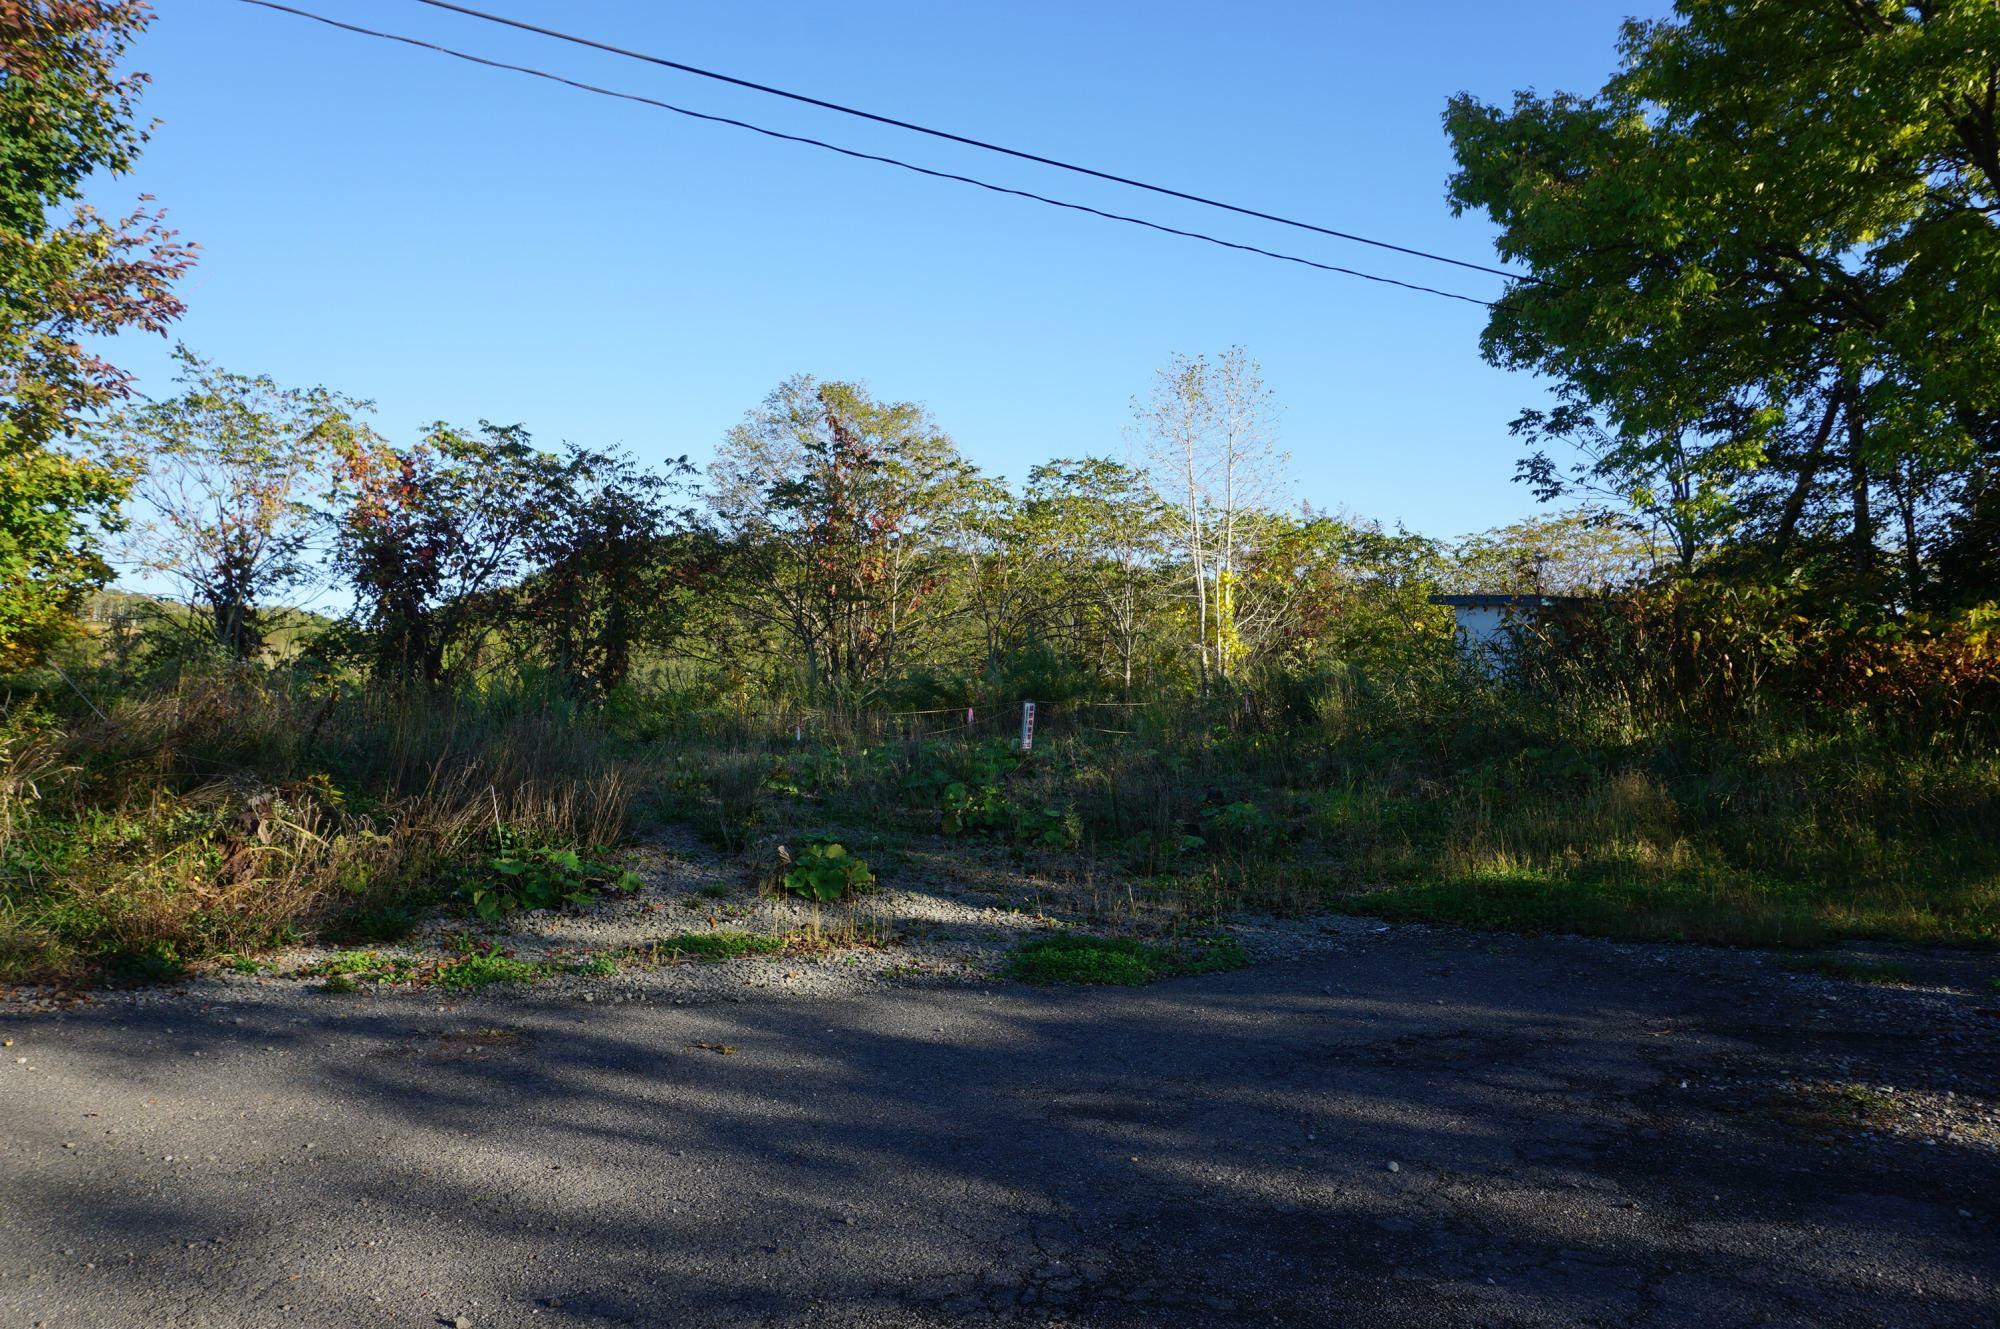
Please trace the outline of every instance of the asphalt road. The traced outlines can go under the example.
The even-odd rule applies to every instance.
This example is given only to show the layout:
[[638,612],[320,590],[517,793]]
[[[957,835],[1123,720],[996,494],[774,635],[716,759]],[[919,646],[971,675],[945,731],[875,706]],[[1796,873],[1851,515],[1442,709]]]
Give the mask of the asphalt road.
[[1991,1142],[1918,1125],[1870,1134],[1796,1110],[1801,1076],[1886,1085],[1916,1101],[1990,1105],[2000,1092],[2000,1001],[1978,992],[1883,992],[1786,975],[1751,957],[1397,930],[1336,955],[1130,990],[890,989],[860,998],[609,1004],[527,993],[442,1003],[433,995],[327,996],[296,986],[41,1014],[0,1011],[0,1326],[84,1327],[679,1325],[1992,1325],[2000,1322],[2000,1155]]

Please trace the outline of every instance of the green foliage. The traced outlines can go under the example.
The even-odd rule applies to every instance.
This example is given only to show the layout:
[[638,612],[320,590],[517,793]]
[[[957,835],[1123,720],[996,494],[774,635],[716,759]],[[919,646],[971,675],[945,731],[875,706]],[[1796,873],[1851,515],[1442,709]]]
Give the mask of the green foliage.
[[946,835],[987,834],[1010,838],[1019,843],[1050,849],[1074,849],[1082,840],[1082,826],[1073,808],[1024,802],[1008,794],[1004,782],[1028,769],[1026,756],[1004,741],[986,740],[952,752],[932,753],[935,759],[915,769],[904,780],[904,788],[919,796],[934,788],[940,828]]
[[[72,716],[19,702],[0,718],[0,977],[12,982],[85,982],[120,974],[143,976],[225,955],[244,957],[303,938],[375,945],[401,937],[463,880],[466,862],[522,855],[522,848],[606,843],[623,833],[627,792],[598,732],[572,714],[554,715],[524,697],[465,698],[448,710],[401,693],[362,688],[330,696],[296,676],[231,670],[186,678],[168,691],[115,695],[84,674],[108,720],[79,704]],[[514,838],[497,847],[491,836],[496,813]]]
[[149,939],[111,947],[101,957],[102,970],[115,982],[145,984],[170,982],[185,976],[188,966],[178,947],[169,940]]
[[1465,538],[1451,552],[1451,565],[1446,581],[1459,593],[1575,595],[1600,594],[1644,580],[1654,573],[1663,556],[1630,519],[1608,508],[1587,506],[1558,514],[1530,518]]
[[784,938],[763,934],[722,929],[708,932],[683,933],[663,938],[648,946],[648,954],[654,958],[670,960],[685,957],[707,962],[717,962],[780,953],[787,945]]
[[873,887],[876,880],[864,861],[854,856],[835,838],[817,835],[804,840],[797,858],[784,865],[777,882],[781,890],[815,903],[831,903]]
[[145,76],[120,69],[127,46],[151,21],[149,8],[135,0],[82,4],[9,3],[0,5],[0,671],[34,665],[68,632],[70,617],[86,593],[109,579],[92,528],[112,520],[134,474],[130,460],[93,447],[67,445],[101,409],[128,394],[127,377],[93,348],[123,328],[160,332],[183,311],[170,288],[191,265],[194,251],[161,225],[161,213],[142,209],[114,222],[79,201],[92,175],[123,175],[132,169],[146,136],[136,117],[136,100]]
[[1078,815],[1073,808],[1048,808],[1023,807],[1014,809],[1011,830],[1017,842],[1048,850],[1073,850],[1082,842],[1082,825]]
[[941,828],[946,835],[954,835],[970,831],[993,829],[1007,824],[1011,817],[1012,808],[999,786],[993,783],[980,784],[975,788],[957,780],[945,785],[940,794]]
[[1446,549],[1437,541],[1397,528],[1391,531],[1375,523],[1320,516],[1300,517],[1269,513],[1249,523],[1254,540],[1244,567],[1237,618],[1247,626],[1253,661],[1268,679],[1294,677],[1338,663],[1344,667],[1404,671],[1447,650],[1451,625],[1450,611],[1429,603],[1446,570]]
[[253,660],[264,643],[266,621],[279,596],[304,584],[315,574],[312,545],[322,521],[312,502],[325,488],[337,447],[359,430],[353,416],[365,405],[322,389],[284,389],[268,377],[231,373],[179,347],[176,353],[180,394],[127,409],[110,426],[125,448],[144,459],[147,467],[134,492],[140,514],[127,551],[139,565],[178,584],[187,603],[199,612],[201,633],[235,660]]
[[1878,724],[1886,735],[1921,736],[1925,742],[1986,744],[2000,736],[2000,614],[1988,609],[1949,620],[1914,614],[1892,619],[1861,612],[1839,617],[1818,611],[1810,597],[1792,589],[1736,582],[1689,579],[1662,582],[1608,601],[1543,614],[1512,659],[1515,682],[1537,693],[1558,698],[1615,692],[1624,710],[1649,728],[1690,723],[1714,730],[1738,730],[1779,718],[1808,728],[1851,720]]
[[688,508],[673,506],[693,471],[682,456],[658,471],[644,470],[624,453],[595,451],[569,444],[558,468],[549,475],[535,503],[539,517],[525,536],[524,563],[531,570],[520,586],[518,612],[537,651],[578,696],[598,701],[612,694],[630,675],[636,649],[673,640],[690,611],[696,580],[716,556]]
[[1873,962],[1846,957],[1819,954],[1786,956],[1780,961],[1787,970],[1843,980],[1886,985],[1902,985],[1911,982],[1911,973],[1907,966],[1894,963]]
[[1074,848],[1081,842],[1082,828],[1076,813],[1071,808],[1023,806],[1007,796],[997,784],[986,783],[973,788],[955,780],[944,787],[939,796],[941,830],[946,834],[985,833],[1009,836],[1017,842],[1047,849],[1065,850]]
[[2000,449],[2000,334],[1987,295],[2000,285],[1993,212],[2000,199],[2000,131],[1993,116],[2000,10],[1982,0],[1915,5],[1813,5],[1781,0],[1677,0],[1672,17],[1623,24],[1620,68],[1595,96],[1519,94],[1505,107],[1457,96],[1444,116],[1459,168],[1449,187],[1454,210],[1486,212],[1500,228],[1499,253],[1531,271],[1496,301],[1482,343],[1495,365],[1534,369],[1558,382],[1558,408],[1525,413],[1519,427],[1534,440],[1583,445],[1572,475],[1538,452],[1523,473],[1545,495],[1581,487],[1629,504],[1660,526],[1686,567],[1728,536],[1751,540],[1760,572],[1841,581],[1839,593],[1889,603],[1980,598],[2000,565],[1983,503]]
[[381,677],[436,684],[471,670],[488,634],[508,620],[509,599],[500,592],[526,571],[529,543],[548,518],[546,494],[560,467],[556,459],[534,449],[525,428],[484,423],[472,432],[439,422],[416,445],[401,449],[371,438],[346,439],[340,451],[333,563],[357,591],[356,618],[369,634],[373,668]]
[[1205,806],[1201,812],[1206,841],[1259,849],[1270,848],[1278,838],[1280,827],[1276,819],[1260,805],[1254,802],[1240,800],[1235,802]]
[[752,755],[732,753],[713,763],[707,773],[706,783],[713,802],[713,830],[716,841],[729,850],[741,850],[748,842],[750,833],[760,820],[768,778],[764,761]]
[[375,951],[348,950],[336,953],[318,964],[300,971],[302,976],[318,976],[328,980],[324,986],[331,991],[353,991],[361,984],[402,984],[417,981],[423,972],[417,962],[405,956],[388,955]]
[[465,992],[497,983],[535,982],[560,972],[591,977],[606,977],[618,972],[617,960],[603,953],[564,963],[542,963],[517,960],[498,943],[480,944],[459,936],[452,954],[442,959],[425,959],[367,951],[340,951],[315,965],[299,971],[298,977],[321,977],[323,991],[354,992],[366,985],[407,984]]
[[497,942],[484,947],[468,947],[455,959],[439,966],[432,981],[439,987],[454,991],[469,991],[500,983],[532,983],[549,976],[550,966],[512,958]]
[[1053,984],[1140,985],[1166,978],[1222,971],[1242,967],[1248,960],[1239,946],[1223,938],[1160,944],[1145,943],[1131,938],[1063,934],[1023,942],[1012,950],[1004,970],[1010,977],[1032,983]]
[[950,602],[928,590],[946,571],[948,550],[943,538],[986,485],[920,405],[877,402],[858,386],[800,375],[784,383],[726,437],[710,474],[710,500],[721,519],[733,574],[725,583],[730,605],[759,631],[785,638],[818,695],[859,699],[882,681],[897,651],[917,649],[946,619]]
[[631,892],[643,883],[636,873],[583,856],[571,849],[517,844],[518,837],[503,831],[500,835],[501,852],[485,861],[482,871],[459,887],[459,894],[480,918],[494,921],[520,910],[588,907],[602,891]]

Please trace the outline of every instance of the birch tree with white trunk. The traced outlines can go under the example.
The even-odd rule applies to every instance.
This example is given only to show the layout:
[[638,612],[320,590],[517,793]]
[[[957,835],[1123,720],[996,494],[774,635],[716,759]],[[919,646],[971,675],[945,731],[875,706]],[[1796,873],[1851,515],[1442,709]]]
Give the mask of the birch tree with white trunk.
[[1210,680],[1210,607],[1211,553],[1207,537],[1212,498],[1212,443],[1216,407],[1210,395],[1211,368],[1205,356],[1191,357],[1178,353],[1156,374],[1151,396],[1133,401],[1134,416],[1148,468],[1165,500],[1175,541],[1184,555],[1194,606],[1196,671],[1204,691]]
[[1134,402],[1134,413],[1149,470],[1166,500],[1176,542],[1184,556],[1194,604],[1194,643],[1198,678],[1205,691],[1212,679],[1226,682],[1242,653],[1232,615],[1246,514],[1264,510],[1279,498],[1288,459],[1277,447],[1276,407],[1257,362],[1239,345],[1214,358],[1176,354],[1156,376],[1151,396]]

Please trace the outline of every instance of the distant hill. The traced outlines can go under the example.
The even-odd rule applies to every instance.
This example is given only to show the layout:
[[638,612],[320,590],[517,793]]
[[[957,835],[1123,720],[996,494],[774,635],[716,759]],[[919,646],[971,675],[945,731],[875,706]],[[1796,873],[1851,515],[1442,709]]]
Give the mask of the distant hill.
[[[111,586],[91,594],[78,616],[91,632],[100,634],[118,626],[142,631],[149,621],[161,621],[192,628],[199,611],[172,597]],[[332,626],[334,619],[307,609],[286,606],[261,611],[268,654],[285,656],[303,639]]]

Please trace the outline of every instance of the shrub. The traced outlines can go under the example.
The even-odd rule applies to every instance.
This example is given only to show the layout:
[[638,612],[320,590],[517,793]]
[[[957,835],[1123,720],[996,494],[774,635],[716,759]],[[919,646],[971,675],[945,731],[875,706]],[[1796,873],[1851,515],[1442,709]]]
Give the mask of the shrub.
[[1222,843],[1231,843],[1252,848],[1267,848],[1276,840],[1279,828],[1275,819],[1258,804],[1246,801],[1237,801],[1203,808],[1201,815],[1207,839]]
[[1068,850],[1076,848],[1082,840],[1082,825],[1076,811],[1064,808],[1021,808],[1014,811],[1012,829],[1016,841],[1047,849]]
[[514,838],[503,831],[498,837],[504,852],[485,861],[482,874],[461,886],[460,894],[481,918],[492,921],[517,911],[566,907],[581,908],[591,904],[600,891],[635,891],[642,883],[637,874],[602,862],[585,859],[573,850],[523,846],[507,852],[506,847]]
[[944,787],[939,797],[942,832],[949,836],[971,831],[992,829],[1006,823],[1011,810],[1008,801],[997,784],[987,783],[973,787],[959,781],[953,781]]
[[865,862],[849,853],[843,844],[829,837],[814,837],[805,841],[797,858],[784,867],[779,878],[779,886],[784,891],[816,903],[830,903],[873,886],[876,880]]

